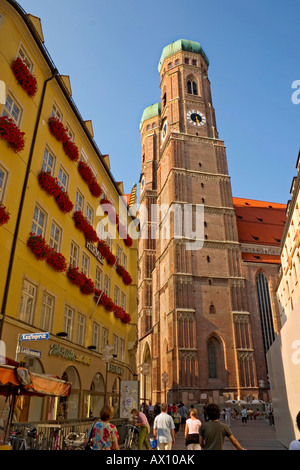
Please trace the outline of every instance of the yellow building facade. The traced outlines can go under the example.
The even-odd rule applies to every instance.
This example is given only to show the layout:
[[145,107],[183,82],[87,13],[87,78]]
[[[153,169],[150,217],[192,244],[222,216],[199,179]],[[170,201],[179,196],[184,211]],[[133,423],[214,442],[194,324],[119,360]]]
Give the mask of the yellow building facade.
[[[5,344],[7,357],[23,362],[33,371],[54,375],[72,381],[72,392],[67,401],[59,403],[57,399],[36,399],[34,407],[26,399],[19,412],[21,421],[44,420],[63,418],[73,419],[97,416],[105,400],[113,404],[118,415],[121,381],[135,379],[137,241],[128,235],[127,228],[135,222],[128,212],[128,198],[124,195],[122,183],[117,183],[111,174],[108,155],[102,155],[93,138],[92,122],[83,120],[73,100],[69,77],[61,75],[57,70],[45,46],[40,19],[26,13],[13,0],[0,0],[0,76],[1,94],[5,89],[5,99],[0,105],[0,237],[1,268],[0,287],[1,309],[1,342]],[[48,332],[48,339],[40,340],[28,334]]]

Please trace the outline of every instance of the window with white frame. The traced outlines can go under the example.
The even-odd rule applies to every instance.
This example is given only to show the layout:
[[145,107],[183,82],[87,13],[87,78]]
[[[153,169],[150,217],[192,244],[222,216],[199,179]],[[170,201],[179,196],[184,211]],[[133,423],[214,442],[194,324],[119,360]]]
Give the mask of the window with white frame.
[[112,246],[113,242],[111,234],[108,231],[106,234],[106,241],[109,246],[110,250],[112,250]]
[[68,175],[62,166],[60,166],[58,174],[58,178],[57,178],[59,186],[65,191],[67,191],[68,183]]
[[124,252],[122,255],[122,265],[126,270],[127,266],[127,257]]
[[99,349],[99,345],[100,331],[100,327],[98,323],[94,322],[93,321],[92,332],[92,345],[97,347],[96,348],[98,351]]
[[102,288],[102,271],[99,266],[96,266],[95,281],[95,287],[97,290],[101,290]]
[[105,240],[106,236],[106,235],[103,223],[100,220],[99,223],[97,225],[97,234],[99,239],[104,240]]
[[42,330],[51,332],[52,331],[52,327],[54,314],[55,298],[47,292],[44,291],[43,293],[41,309],[40,321],[40,325],[39,325]]
[[83,251],[82,258],[82,272],[87,276],[89,276],[90,266],[90,259]]
[[83,149],[81,149],[80,157],[80,161],[82,161],[86,163],[88,162],[88,157]]
[[55,158],[51,151],[46,147],[44,152],[42,166],[42,171],[51,173],[52,174],[53,174],[55,161]]
[[88,204],[87,203],[86,212],[86,218],[90,225],[93,225],[94,216],[94,212],[90,205]]
[[115,286],[114,289],[114,301],[115,305],[119,306],[120,300],[120,290],[118,286]]
[[120,359],[123,363],[125,359],[125,343],[124,339],[120,338],[119,356],[119,361]]
[[65,307],[64,316],[63,327],[63,331],[67,333],[67,337],[65,337],[69,340],[72,340],[73,329],[74,319],[74,309],[67,305]]
[[102,327],[101,340],[101,349],[103,350],[108,343],[108,329],[104,327]]
[[63,115],[56,102],[54,102],[52,108],[51,113],[51,117],[54,117],[58,119],[58,120],[62,122],[63,118]]
[[36,303],[37,287],[32,283],[25,279],[24,278],[22,289],[21,297],[20,301],[19,316],[20,320],[32,325],[34,323],[35,303]]
[[62,234],[62,230],[61,229],[56,223],[57,222],[52,221],[50,233],[49,244],[55,251],[59,252],[60,250]]
[[7,184],[8,174],[8,173],[0,164],[0,203],[2,203],[4,199],[4,195]]
[[84,198],[82,194],[79,190],[76,191],[75,208],[75,212],[78,211],[83,212]]
[[92,164],[90,164],[90,168],[92,172],[95,177],[96,179],[97,177],[97,172],[95,168]]
[[33,63],[31,59],[30,59],[28,54],[25,50],[23,46],[20,46],[17,56],[19,58],[25,63],[31,73],[33,70]]
[[37,235],[41,235],[44,236],[46,225],[46,218],[47,220],[46,212],[43,210],[37,205],[36,204],[34,211],[32,225],[31,232]]
[[80,314],[78,314],[77,331],[77,344],[84,346],[85,340],[86,321],[86,317],[84,315]]
[[69,124],[70,123],[67,123],[65,128],[68,136],[73,143],[75,139],[75,135]]
[[121,249],[119,245],[117,245],[116,250],[116,256],[118,260],[118,263],[121,264],[122,260],[122,250],[123,252],[122,247]]
[[110,296],[110,280],[108,276],[106,275],[105,274],[104,281],[104,293],[108,296]]
[[3,108],[2,115],[2,116],[6,116],[10,118],[19,126],[20,124],[22,113],[22,109],[18,102],[15,99],[9,92],[7,95],[6,102]]
[[113,355],[117,355],[118,357],[118,336],[114,334],[113,335],[113,345],[112,343],[113,349]]
[[126,296],[122,291],[121,293],[121,305],[120,303],[121,308],[125,310],[126,312]]
[[70,265],[73,267],[78,267],[79,263],[79,247],[75,242],[71,241],[70,252]]

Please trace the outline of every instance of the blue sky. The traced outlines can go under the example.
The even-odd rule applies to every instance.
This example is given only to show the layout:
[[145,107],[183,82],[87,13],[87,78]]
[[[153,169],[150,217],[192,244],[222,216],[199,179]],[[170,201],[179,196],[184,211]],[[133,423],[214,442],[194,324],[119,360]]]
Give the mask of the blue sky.
[[181,38],[200,42],[210,62],[209,73],[219,135],[225,142],[233,196],[287,203],[292,180],[296,173],[295,166],[300,146],[300,105],[292,104],[292,83],[300,78],[300,39],[299,28],[300,0],[196,0],[189,2],[182,0],[19,0],[25,11],[41,18],[46,46],[60,73],[70,75],[73,98],[84,119],[92,119],[96,141],[102,153],[110,155],[112,173],[117,181],[124,181],[125,192],[130,192],[133,184],[139,182],[141,158],[139,124],[143,110],[148,106],[160,100],[159,76],[157,67],[163,47]]

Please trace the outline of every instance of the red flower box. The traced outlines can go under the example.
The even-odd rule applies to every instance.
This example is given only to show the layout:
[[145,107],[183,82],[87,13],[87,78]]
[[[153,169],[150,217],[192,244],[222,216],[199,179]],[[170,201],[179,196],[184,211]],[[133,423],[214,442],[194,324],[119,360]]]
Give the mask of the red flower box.
[[27,241],[27,245],[31,250],[38,260],[44,260],[48,258],[50,252],[50,248],[43,237],[41,235],[37,235],[31,232],[28,240]]
[[95,292],[94,297],[94,301],[100,305],[104,306],[104,308],[108,311],[113,312],[117,319],[118,317],[122,322],[126,323],[130,323],[131,319],[130,315],[126,313],[124,309],[114,304],[114,303],[110,297],[109,297],[101,290],[96,289]]
[[[94,299],[97,304],[98,301],[98,305],[101,305],[105,307],[108,303],[110,299],[104,292],[104,291],[96,289],[95,292]],[[100,301],[99,299],[100,296]]]
[[52,248],[50,248],[49,256],[47,257],[46,261],[55,271],[60,272],[65,272],[67,268],[67,263],[65,258],[61,253],[57,252]]
[[10,217],[10,213],[6,210],[6,206],[0,204],[0,226],[4,225],[5,224],[9,221]]
[[14,60],[11,67],[14,73],[14,74],[22,88],[27,92],[30,97],[34,97],[36,93],[38,88],[37,85],[37,80],[35,76],[31,74],[31,73],[26,64],[22,59],[18,58]]
[[62,123],[59,119],[53,116],[51,117],[50,117],[48,121],[48,125],[50,132],[59,142],[64,143],[68,141],[68,136],[63,124]]
[[25,133],[20,131],[18,127],[12,119],[6,116],[2,116],[0,119],[0,138],[7,141],[9,147],[16,153],[17,153],[23,150],[25,145],[25,139],[24,137]]
[[128,323],[132,320],[131,319],[130,315],[126,313],[124,309],[116,305],[115,305],[113,310],[116,317],[116,318],[120,318],[122,322],[127,323]]
[[56,202],[61,210],[65,213],[69,213],[73,208],[73,204],[69,198],[68,194],[59,186],[57,179],[52,176],[49,172],[41,171],[38,176],[38,180],[41,187],[43,189],[50,195],[51,195],[55,198]]
[[67,140],[67,141],[63,143],[63,148],[68,157],[73,161],[77,161],[79,157],[79,153],[78,148],[75,143],[70,140]]
[[81,211],[76,211],[73,215],[73,219],[77,228],[83,232],[86,238],[87,239],[93,242],[97,242],[98,241],[98,237],[96,232],[83,215]]
[[87,277],[84,273],[81,273],[84,279],[84,281],[80,288],[81,293],[87,295],[93,294],[95,292],[95,288],[94,283],[92,279]]
[[117,214],[113,206],[110,201],[106,199],[102,199],[100,202],[100,204],[107,207],[103,208],[105,216],[107,214],[111,223],[117,224],[119,223],[119,219]]
[[85,279],[83,275],[83,273],[79,272],[79,268],[77,267],[69,266],[68,270],[67,271],[67,276],[71,282],[75,285],[79,287],[83,286]]
[[111,253],[108,243],[103,240],[100,240],[99,238],[98,245],[98,250],[102,255],[106,260],[110,255]]
[[62,122],[58,118],[51,116],[48,120],[48,125],[50,132],[57,140],[63,144],[63,148],[67,156],[73,161],[77,161],[79,157],[79,153],[78,148],[74,142],[72,142]]
[[102,191],[99,185],[98,184],[96,179],[91,169],[84,161],[80,161],[78,165],[78,171],[82,178],[87,184],[89,188],[92,195],[99,198],[102,193]]
[[124,267],[120,265],[117,265],[116,269],[117,273],[121,276],[125,285],[130,285],[132,283],[132,279],[130,275]]

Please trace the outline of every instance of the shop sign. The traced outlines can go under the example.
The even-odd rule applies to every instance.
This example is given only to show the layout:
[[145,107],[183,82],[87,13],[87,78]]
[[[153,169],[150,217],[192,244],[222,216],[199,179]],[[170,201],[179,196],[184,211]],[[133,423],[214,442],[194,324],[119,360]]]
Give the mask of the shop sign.
[[50,357],[51,356],[57,356],[72,361],[79,362],[85,365],[90,365],[91,363],[91,358],[90,358],[86,356],[76,354],[72,349],[65,348],[58,344],[51,344],[49,352]]
[[108,371],[119,375],[123,375],[124,373],[124,369],[114,364],[109,363],[108,366]]
[[92,245],[94,244],[88,240],[86,242],[86,247],[96,258],[101,264],[104,264],[104,258],[96,247],[96,246]]

